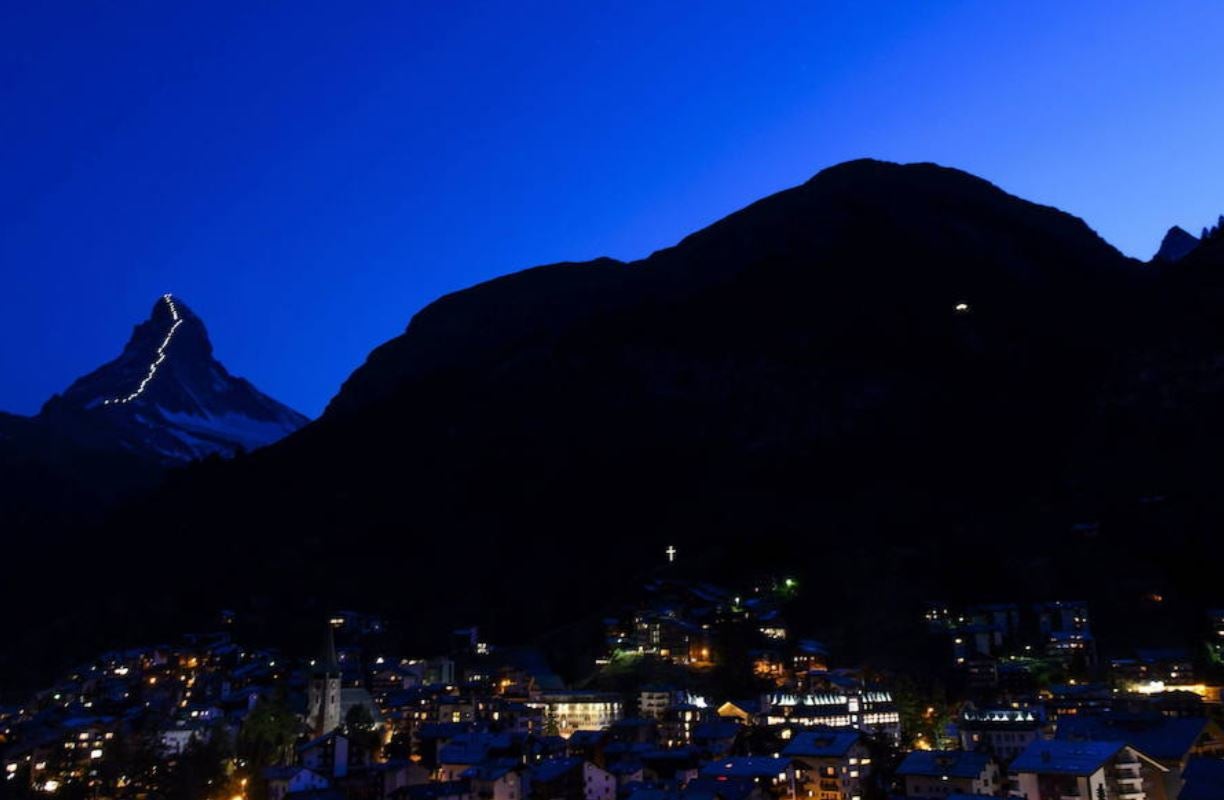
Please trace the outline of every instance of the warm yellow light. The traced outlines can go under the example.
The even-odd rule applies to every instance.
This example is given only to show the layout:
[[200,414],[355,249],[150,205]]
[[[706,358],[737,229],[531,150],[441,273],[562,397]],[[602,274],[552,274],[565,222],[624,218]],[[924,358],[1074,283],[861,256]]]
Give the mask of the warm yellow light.
[[1150,681],[1145,683],[1131,685],[1130,690],[1137,693],[1150,695],[1167,692],[1182,691],[1190,692],[1205,698],[1208,694],[1208,687],[1204,684],[1167,684],[1162,681]]

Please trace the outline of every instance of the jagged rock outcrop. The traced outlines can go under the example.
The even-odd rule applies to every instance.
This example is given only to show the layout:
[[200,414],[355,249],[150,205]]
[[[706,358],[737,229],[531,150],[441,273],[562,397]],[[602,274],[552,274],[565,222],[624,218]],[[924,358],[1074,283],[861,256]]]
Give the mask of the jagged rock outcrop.
[[1175,263],[1188,255],[1198,247],[1200,240],[1180,227],[1173,225],[1165,235],[1157,252],[1153,257],[1153,261],[1165,263]]

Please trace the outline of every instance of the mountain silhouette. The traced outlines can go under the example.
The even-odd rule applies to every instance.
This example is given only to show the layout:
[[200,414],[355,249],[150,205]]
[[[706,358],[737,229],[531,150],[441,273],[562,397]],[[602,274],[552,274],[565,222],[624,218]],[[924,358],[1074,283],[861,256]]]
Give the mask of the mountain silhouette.
[[[1220,554],[1202,531],[1224,512],[1215,496],[1224,423],[1224,327],[1217,320],[1224,287],[1207,244],[1160,270],[1121,255],[1077,217],[1016,198],[980,178],[946,167],[861,160],[826,169],[802,185],[768,197],[638,262],[603,259],[538,267],[455,292],[426,307],[350,376],[320,419],[278,443],[233,461],[195,465],[107,522],[99,542],[123,535],[121,557],[104,547],[96,558],[148,579],[122,601],[126,620],[177,620],[241,605],[281,634],[314,609],[361,606],[401,617],[408,636],[426,644],[454,626],[478,622],[501,640],[522,639],[596,614],[664,564],[663,548],[673,544],[685,555],[673,569],[716,578],[785,570],[800,578],[805,624],[844,657],[892,657],[917,643],[916,609],[929,598],[1021,599],[1073,595],[1102,603],[1101,630],[1140,631],[1131,607],[1158,587],[1176,604],[1206,603],[1209,589],[1187,580],[1184,547],[1198,547],[1206,563]],[[177,540],[208,543],[186,575],[161,569],[167,524]],[[86,385],[64,396],[84,408],[112,394]],[[1130,554],[1154,540],[1163,544],[1138,560]],[[122,385],[141,375],[134,358]]]
[[1172,226],[1164,237],[1158,250],[1152,260],[1159,262],[1174,262],[1179,261],[1195,249],[1200,243],[1199,239],[1178,226]]

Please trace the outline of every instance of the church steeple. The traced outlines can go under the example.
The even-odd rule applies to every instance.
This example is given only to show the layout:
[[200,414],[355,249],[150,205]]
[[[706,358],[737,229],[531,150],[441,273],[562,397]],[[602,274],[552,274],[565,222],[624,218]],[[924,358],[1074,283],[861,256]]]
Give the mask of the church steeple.
[[326,627],[326,631],[324,643],[320,657],[316,662],[313,670],[314,674],[340,674],[340,666],[336,651],[334,635],[334,626],[329,622]]
[[340,726],[341,694],[341,671],[335,648],[333,625],[328,621],[323,650],[312,669],[308,689],[308,721],[316,736],[328,733]]

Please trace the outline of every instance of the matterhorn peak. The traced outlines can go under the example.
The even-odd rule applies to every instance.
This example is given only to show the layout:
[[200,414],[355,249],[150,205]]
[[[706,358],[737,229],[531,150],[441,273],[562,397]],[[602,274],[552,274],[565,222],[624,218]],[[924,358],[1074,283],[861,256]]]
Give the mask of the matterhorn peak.
[[178,297],[167,292],[155,301],[148,318],[135,326],[119,357],[77,380],[61,395],[46,403],[40,417],[62,419],[73,416],[78,429],[89,420],[120,434],[125,449],[150,450],[161,460],[182,461],[214,453],[228,455],[269,444],[306,424],[307,418],[258,391],[248,381],[231,375],[215,357],[203,321]]

